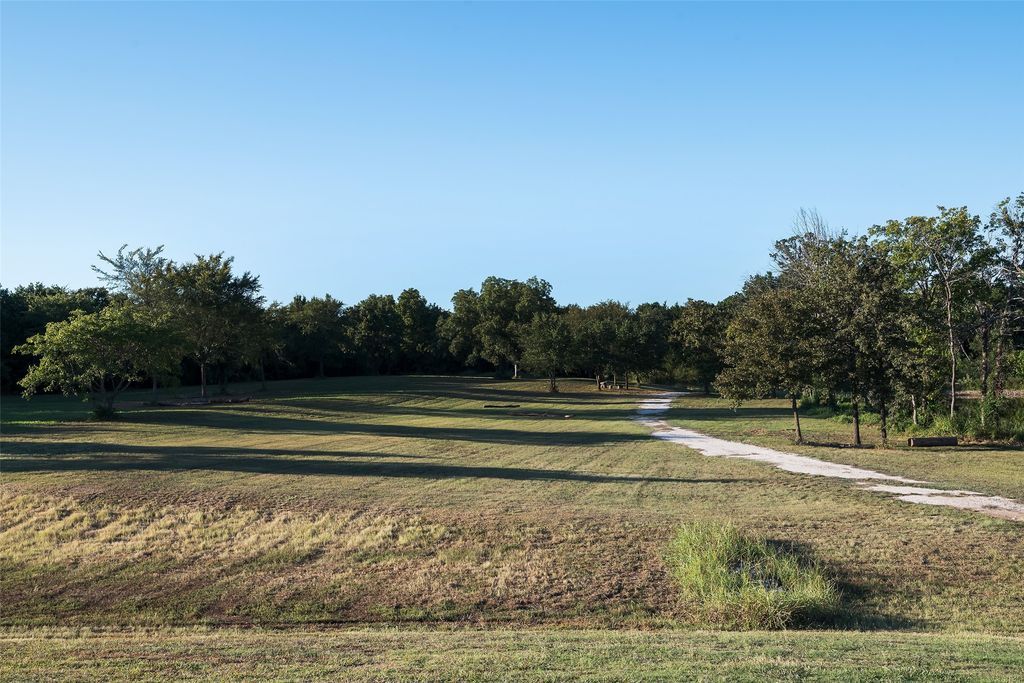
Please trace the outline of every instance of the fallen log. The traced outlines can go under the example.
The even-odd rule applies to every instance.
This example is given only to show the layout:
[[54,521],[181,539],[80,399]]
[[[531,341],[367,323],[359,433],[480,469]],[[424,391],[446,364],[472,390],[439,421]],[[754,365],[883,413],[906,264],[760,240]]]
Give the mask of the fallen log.
[[908,438],[908,446],[913,447],[933,447],[954,446],[958,446],[958,439],[955,437],[912,437]]

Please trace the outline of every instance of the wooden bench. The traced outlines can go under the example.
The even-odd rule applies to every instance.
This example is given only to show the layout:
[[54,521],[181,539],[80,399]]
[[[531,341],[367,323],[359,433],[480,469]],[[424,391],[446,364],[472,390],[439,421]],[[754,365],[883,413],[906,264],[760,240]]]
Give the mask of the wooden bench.
[[957,437],[912,437],[908,439],[908,446],[913,447],[932,447],[955,446],[959,445]]

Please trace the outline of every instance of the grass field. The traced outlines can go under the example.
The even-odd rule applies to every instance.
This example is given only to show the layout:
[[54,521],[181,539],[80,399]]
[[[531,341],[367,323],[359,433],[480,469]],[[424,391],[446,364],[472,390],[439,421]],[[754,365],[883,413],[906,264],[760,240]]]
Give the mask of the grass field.
[[[3,400],[0,520],[1,672],[15,678],[131,676],[208,677],[217,661],[235,676],[302,678],[344,670],[353,678],[392,678],[440,671],[452,678],[511,676],[624,678],[648,676],[781,677],[866,678],[1011,678],[1024,672],[1024,525],[957,510],[911,505],[833,480],[785,473],[760,463],[706,457],[651,436],[631,420],[640,392],[595,392],[589,383],[564,382],[562,394],[548,395],[541,384],[469,378],[387,377],[276,383],[249,403],[179,408],[132,408],[116,423],[89,422],[82,403],[54,397]],[[841,608],[807,632],[704,633],[699,608],[687,602],[666,565],[667,547],[681,524],[702,521],[729,522],[821,567],[842,591]],[[793,450],[956,487],[1024,499],[1021,451],[973,447],[952,451],[858,450],[807,446]],[[667,416],[668,421],[724,437],[788,449],[789,418],[782,402],[761,402],[734,411],[716,399],[686,397]],[[804,432],[815,442],[844,440],[849,426],[827,419],[807,419]]]

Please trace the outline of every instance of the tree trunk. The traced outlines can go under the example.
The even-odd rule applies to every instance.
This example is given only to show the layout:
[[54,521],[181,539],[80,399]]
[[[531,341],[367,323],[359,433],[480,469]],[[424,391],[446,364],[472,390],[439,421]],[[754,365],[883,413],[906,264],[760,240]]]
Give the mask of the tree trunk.
[[880,427],[881,437],[883,448],[888,446],[887,412],[887,405],[883,402],[880,407]]
[[912,421],[913,425],[918,426],[918,408],[916,400],[916,397],[912,394],[910,398],[912,409]]
[[617,371],[613,371],[613,387],[618,390],[618,378]]
[[795,430],[796,437],[795,442],[798,444],[802,444],[803,440],[798,409],[797,399],[795,395],[791,395],[791,406],[794,418]]
[[599,373],[595,374],[595,382],[597,390],[600,391],[601,389],[601,375],[602,374]]
[[514,362],[514,370],[513,379],[517,379],[519,378],[518,367],[518,362]]
[[158,390],[158,382],[155,373],[152,377],[152,394],[154,401]]
[[993,392],[996,397],[1000,396],[1003,387],[1005,367],[1004,369],[1005,351],[1004,341],[1006,337],[1006,319],[1007,315],[1005,311],[1000,319],[995,351],[993,378]]
[[854,445],[858,447],[862,445],[860,429],[860,418],[859,403],[857,398],[853,398],[852,404],[853,412],[853,423]]
[[990,354],[991,338],[989,325],[985,324],[982,329],[981,334],[981,345],[982,361],[981,384],[980,421],[981,427],[985,428],[986,420],[986,406],[989,393],[990,365]]
[[956,407],[956,390],[957,364],[955,344],[952,317],[952,296],[948,284],[946,287],[946,312],[949,348],[951,356],[950,385],[951,392],[950,399],[950,417],[954,418]]
[[[1004,342],[1006,335],[1006,324],[1007,314],[1005,306],[1004,311],[1000,318],[994,357],[994,366],[992,382],[993,397],[999,398],[1002,394],[1004,379],[1004,357],[1005,351]],[[995,431],[998,432],[1000,425],[1000,419],[998,410],[993,417],[993,426]]]
[[318,378],[322,378],[325,376],[324,367],[324,359],[321,355],[318,360]]
[[709,396],[711,392],[711,382],[708,380],[703,381],[704,393],[705,396]]
[[548,386],[549,393],[557,393],[558,389],[557,388],[556,378],[553,374],[549,376],[549,388]]
[[266,382],[265,369],[264,364],[262,358],[258,361],[258,369],[260,378],[261,388],[260,390],[265,392],[267,389]]
[[200,363],[201,377],[201,397],[205,398],[207,397],[206,382],[206,363]]
[[628,369],[624,371],[624,388],[625,390],[629,390],[629,373]]

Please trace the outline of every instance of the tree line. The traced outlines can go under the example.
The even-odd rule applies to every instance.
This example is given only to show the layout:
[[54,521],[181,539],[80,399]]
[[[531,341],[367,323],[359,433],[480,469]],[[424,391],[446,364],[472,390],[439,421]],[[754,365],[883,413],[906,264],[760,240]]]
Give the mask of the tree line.
[[393,295],[372,295],[350,306],[328,294],[267,304],[257,275],[237,271],[231,258],[218,253],[179,263],[164,258],[162,248],[122,248],[112,257],[99,253],[99,287],[75,290],[38,284],[1,290],[3,388],[89,395],[101,413],[112,413],[116,396],[128,386],[198,384],[204,397],[215,384],[224,392],[229,381],[363,374],[486,372],[517,378],[522,370],[546,378],[553,392],[561,376],[590,376],[597,387],[628,387],[638,381],[689,385],[739,401],[782,395],[791,401],[796,439],[801,440],[800,407],[813,406],[848,413],[858,445],[863,414],[878,420],[884,440],[893,422],[995,432],[1016,429],[1016,403],[1006,397],[1023,372],[1021,325],[1024,308],[1024,196],[1005,198],[985,221],[963,206],[874,225],[861,237],[830,229],[817,213],[801,211],[792,235],[775,243],[772,272],[750,278],[739,292],[717,303],[690,299],[683,304],[602,302],[591,306],[558,305],[546,280],[489,277],[478,287],[455,292],[449,310],[430,303],[414,288]]

